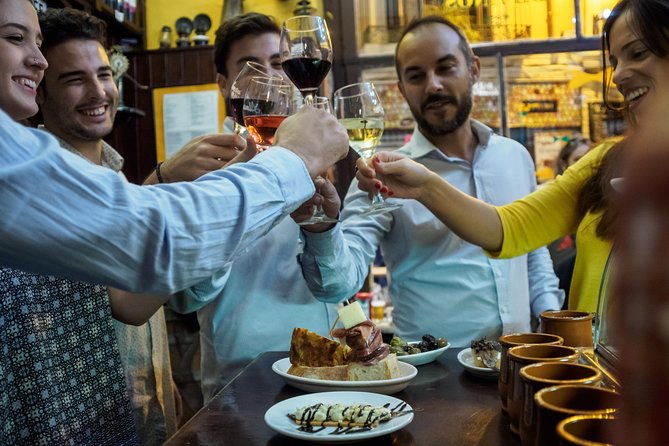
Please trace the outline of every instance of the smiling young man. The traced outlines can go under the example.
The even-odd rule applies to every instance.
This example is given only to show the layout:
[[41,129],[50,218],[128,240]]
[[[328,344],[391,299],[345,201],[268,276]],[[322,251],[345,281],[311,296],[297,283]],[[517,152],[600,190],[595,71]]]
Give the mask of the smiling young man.
[[[51,9],[40,15],[40,24],[45,40],[41,49],[50,65],[37,91],[37,98],[44,124],[42,128],[55,136],[63,148],[86,159],[94,164],[110,168],[122,176],[123,158],[103,138],[112,132],[119,94],[105,48],[106,26],[102,21],[82,11],[67,8]],[[108,294],[114,319],[113,323],[137,431],[142,445],[160,445],[177,430],[176,400],[172,380],[165,320],[161,304],[166,298],[153,299],[149,298],[135,299],[128,293],[109,288]],[[133,326],[120,321],[128,321],[129,314]],[[140,309],[147,317],[139,317]]]
[[[319,299],[330,301],[345,300],[361,288],[379,245],[390,276],[390,293],[394,307],[393,320],[397,334],[409,339],[419,339],[425,333],[446,337],[454,347],[468,347],[471,341],[483,337],[494,339],[503,333],[531,330],[531,316],[537,316],[544,310],[560,308],[564,297],[553,271],[548,252],[543,248],[510,260],[492,260],[478,247],[464,241],[452,232],[420,203],[414,200],[403,200],[401,208],[385,214],[370,216],[360,215],[369,205],[367,193],[360,190],[355,180],[348,191],[341,216],[343,222],[322,233],[305,233],[306,245],[301,261],[310,288]],[[408,104],[417,124],[410,141],[398,151],[424,165],[468,194],[494,204],[504,204],[526,195],[536,188],[533,163],[528,151],[516,142],[493,133],[491,129],[470,117],[473,100],[472,89],[480,74],[480,64],[461,31],[449,21],[440,17],[426,17],[412,22],[403,33],[396,49],[396,64],[399,88]]]

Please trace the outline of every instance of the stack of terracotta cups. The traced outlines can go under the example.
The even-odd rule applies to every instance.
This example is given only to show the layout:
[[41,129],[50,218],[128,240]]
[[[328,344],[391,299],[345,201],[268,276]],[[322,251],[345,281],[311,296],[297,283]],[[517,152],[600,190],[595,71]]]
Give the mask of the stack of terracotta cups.
[[[559,446],[561,441],[558,437],[557,426],[559,422],[571,416],[607,415],[615,412],[619,404],[619,395],[614,391],[602,387],[602,373],[594,367],[579,363],[582,349],[592,349],[592,314],[567,311],[542,312],[540,333],[516,333],[501,336],[499,340],[502,347],[499,387],[503,410],[508,412],[511,431],[520,435],[522,446]],[[567,430],[578,430],[585,422],[576,425],[566,424]]]

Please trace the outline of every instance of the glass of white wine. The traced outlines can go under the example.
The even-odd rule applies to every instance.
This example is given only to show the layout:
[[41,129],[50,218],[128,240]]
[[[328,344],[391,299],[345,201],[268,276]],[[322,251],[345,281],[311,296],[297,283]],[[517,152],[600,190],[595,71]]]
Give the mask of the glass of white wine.
[[[335,91],[333,99],[335,115],[339,121],[347,130],[350,145],[363,159],[368,160],[373,156],[384,130],[384,109],[372,82],[363,82],[345,86]],[[387,212],[402,207],[400,203],[389,203],[384,200],[381,194],[377,191],[369,209],[362,214],[369,215]]]

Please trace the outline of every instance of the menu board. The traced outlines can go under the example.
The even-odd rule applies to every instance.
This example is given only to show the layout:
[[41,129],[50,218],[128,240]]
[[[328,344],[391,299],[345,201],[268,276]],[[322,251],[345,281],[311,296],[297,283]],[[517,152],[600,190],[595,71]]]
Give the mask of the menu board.
[[207,133],[218,133],[222,131],[222,122],[225,116],[225,110],[218,86],[216,83],[191,86],[162,88],[153,89],[157,154],[157,160],[161,161],[176,153],[184,144],[193,138]]

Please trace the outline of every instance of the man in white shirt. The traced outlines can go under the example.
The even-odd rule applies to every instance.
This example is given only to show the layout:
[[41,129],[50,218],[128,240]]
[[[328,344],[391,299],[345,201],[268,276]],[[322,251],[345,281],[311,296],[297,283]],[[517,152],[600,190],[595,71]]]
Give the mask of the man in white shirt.
[[[453,347],[468,347],[473,339],[484,337],[495,339],[504,332],[531,330],[531,315],[538,316],[541,311],[560,308],[564,297],[552,269],[551,261],[545,248],[511,260],[495,260],[488,258],[480,248],[465,242],[454,234],[417,201],[403,199],[401,208],[381,215],[361,215],[370,205],[366,192],[358,190],[355,180],[345,200],[340,224],[322,233],[304,232],[306,244],[301,260],[310,288],[320,300],[331,302],[348,298],[360,288],[369,271],[369,267],[379,245],[390,276],[390,295],[394,306],[393,319],[397,334],[417,341],[425,333],[448,338]],[[397,45],[396,62],[400,88],[418,124],[410,141],[399,151],[427,166],[467,193],[494,204],[504,204],[526,195],[536,188],[533,163],[526,149],[516,142],[494,134],[490,128],[470,118],[473,84],[478,80],[480,67],[463,34],[454,24],[440,17],[426,17],[410,24]]]

